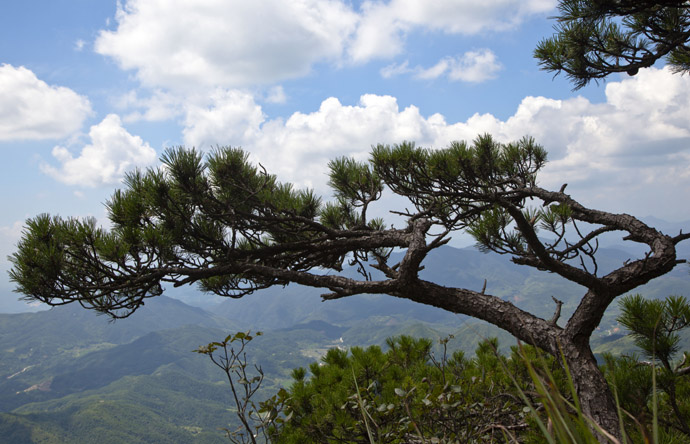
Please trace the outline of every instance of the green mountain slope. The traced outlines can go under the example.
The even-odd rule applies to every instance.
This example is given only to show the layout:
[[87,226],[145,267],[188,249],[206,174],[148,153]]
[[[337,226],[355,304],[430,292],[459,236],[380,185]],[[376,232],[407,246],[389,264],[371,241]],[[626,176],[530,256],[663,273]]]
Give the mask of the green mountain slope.
[[78,357],[96,350],[130,342],[147,333],[189,324],[228,329],[238,329],[238,323],[217,317],[198,308],[189,306],[177,300],[163,296],[150,300],[135,316],[113,322],[107,318],[74,304],[35,313],[9,314],[0,314],[0,352],[8,355],[0,363],[0,375],[12,375],[32,365],[50,365],[56,361]]
[[[516,343],[513,337],[488,324],[385,295],[365,295],[321,303],[318,290],[295,286],[266,290],[239,300],[226,300],[209,312],[167,297],[152,298],[143,309],[130,318],[114,322],[76,306],[59,307],[46,312],[0,315],[0,413],[0,442],[23,443],[207,443],[226,442],[220,429],[235,422],[225,376],[203,356],[191,350],[239,330],[267,330],[250,344],[248,354],[252,363],[260,364],[266,375],[265,394],[290,381],[290,371],[319,359],[332,347],[383,345],[388,337],[404,334],[437,340],[451,336],[447,351],[462,350],[471,357],[478,341],[497,335],[503,352]],[[565,301],[563,319],[575,306],[583,290],[555,276],[512,264],[507,257],[480,253],[474,250],[443,247],[425,261],[424,278],[448,285],[481,289],[486,278],[487,291],[550,318],[555,307],[551,295]],[[595,352],[629,353],[635,348],[616,328],[614,303],[592,341]],[[690,274],[683,266],[637,290],[646,296],[661,297],[674,293],[690,295]],[[601,249],[600,270],[626,259],[629,254],[615,249]],[[690,346],[690,337],[684,339],[685,350]]]
[[[0,351],[0,359],[7,366],[25,348],[29,351],[39,347],[45,340],[34,337],[29,330],[39,325],[46,342],[55,342],[55,338],[66,330],[83,331],[91,329],[89,340],[75,334],[70,337],[76,343],[61,342],[67,351],[80,345],[81,353],[53,355],[49,363],[41,361],[41,356],[31,352],[22,357],[28,369],[14,374],[0,373],[0,412],[0,437],[11,436],[12,442],[79,443],[208,443],[225,442],[223,429],[235,423],[229,389],[222,373],[204,356],[191,352],[200,346],[222,338],[235,328],[226,321],[227,327],[223,329],[201,325],[185,325],[146,333],[129,342],[118,344],[96,341],[112,339],[115,333],[106,330],[119,328],[118,323],[92,324],[89,317],[81,326],[75,321],[67,327],[60,317],[65,315],[58,310],[21,316],[25,326],[12,321],[20,342],[11,350]],[[304,327],[280,332],[268,332],[251,343],[249,353],[252,361],[261,364],[267,377],[264,393],[276,391],[278,384],[287,383],[292,368],[307,365],[320,355],[306,353],[310,350],[325,350],[334,341],[322,331]],[[169,304],[159,305],[157,315],[173,319],[182,308],[176,300]],[[318,324],[312,327],[331,331],[338,328],[332,325]],[[199,318],[205,324],[218,325],[214,317]],[[136,331],[145,332],[147,328],[134,322],[132,326]],[[178,324],[191,320],[188,316],[178,317]],[[4,331],[9,343],[10,332]],[[141,322],[150,322],[142,315]]]

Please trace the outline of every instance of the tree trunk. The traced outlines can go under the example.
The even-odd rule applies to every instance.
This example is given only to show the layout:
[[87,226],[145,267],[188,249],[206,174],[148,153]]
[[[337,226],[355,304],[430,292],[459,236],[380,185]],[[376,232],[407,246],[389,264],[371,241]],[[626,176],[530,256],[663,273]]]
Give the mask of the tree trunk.
[[[570,331],[559,328],[554,322],[550,322],[523,311],[512,304],[497,297],[464,289],[448,288],[427,281],[419,280],[407,286],[400,296],[424,304],[439,307],[451,312],[468,315],[491,323],[509,332],[522,341],[537,346],[558,359],[565,357],[584,414],[593,420],[606,431],[620,440],[621,434],[617,410],[614,398],[589,346],[589,336],[584,335],[570,336]],[[597,435],[602,444],[608,442],[604,436]]]
[[[594,420],[598,425],[617,439],[621,440],[621,432],[617,409],[613,395],[603,374],[599,368],[595,358],[588,344],[579,345],[571,343],[563,345],[563,354],[570,371],[583,413],[588,417]],[[597,434],[599,441],[603,443],[611,442],[601,435]]]

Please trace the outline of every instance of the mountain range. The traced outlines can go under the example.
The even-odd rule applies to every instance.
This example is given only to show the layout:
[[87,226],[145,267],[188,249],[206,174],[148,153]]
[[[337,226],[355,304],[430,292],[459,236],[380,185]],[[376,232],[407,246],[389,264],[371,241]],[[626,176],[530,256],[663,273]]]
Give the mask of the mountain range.
[[[9,443],[207,443],[226,442],[222,429],[234,425],[233,406],[224,374],[205,357],[191,351],[236,331],[265,331],[248,346],[249,361],[261,366],[266,376],[262,397],[289,383],[292,369],[316,361],[331,347],[383,345],[388,337],[404,334],[436,340],[453,335],[448,344],[451,350],[460,349],[471,355],[479,339],[498,335],[503,351],[515,343],[513,338],[490,325],[427,306],[384,295],[360,295],[322,303],[317,289],[291,285],[284,288],[273,288],[239,299],[220,300],[208,296],[203,309],[182,301],[199,303],[205,296],[183,287],[170,293],[179,299],[163,296],[149,300],[143,308],[129,318],[113,322],[75,304],[32,313],[0,314],[0,435]],[[573,310],[585,290],[554,275],[511,264],[508,257],[481,253],[474,249],[441,247],[424,262],[423,278],[443,284],[481,290],[486,278],[486,291],[550,319],[555,307],[551,295],[564,301],[562,320]],[[619,308],[613,304],[592,341],[596,352],[610,351],[620,353],[632,350],[630,342],[614,321]],[[690,269],[682,265],[671,272],[635,291],[655,299],[670,294],[690,294]],[[603,246],[599,252],[599,267],[602,272],[631,257],[631,251]],[[684,338],[683,347],[690,347],[689,338]]]

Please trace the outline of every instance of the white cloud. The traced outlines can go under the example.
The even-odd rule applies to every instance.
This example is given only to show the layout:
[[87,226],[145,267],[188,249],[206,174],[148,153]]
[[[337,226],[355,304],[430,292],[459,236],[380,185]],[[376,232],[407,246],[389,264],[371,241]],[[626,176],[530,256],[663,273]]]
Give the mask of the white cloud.
[[69,88],[49,85],[36,77],[35,73],[24,67],[14,67],[8,64],[2,64],[0,68],[0,141],[19,140],[54,139],[66,137],[79,129],[87,117],[92,113],[91,106],[87,98],[79,95]]
[[446,57],[442,59],[435,65],[429,68],[419,68],[415,76],[416,78],[428,80],[431,79],[435,79],[441,76],[446,73],[449,69],[451,65],[452,60]]
[[502,65],[498,62],[494,53],[486,48],[478,51],[471,51],[466,53],[461,57],[449,59],[449,79],[475,83],[482,82],[496,77],[498,71],[502,70]]
[[101,31],[94,45],[96,52],[114,58],[123,69],[132,70],[145,86],[187,91],[202,88],[237,88],[259,85],[268,85],[309,74],[315,64],[327,62],[338,65],[346,61],[360,63],[376,58],[388,58],[403,52],[406,34],[416,30],[468,35],[482,32],[511,30],[531,15],[546,13],[554,8],[556,0],[490,0],[479,2],[468,0],[413,0],[365,1],[357,12],[347,0],[301,0],[297,1],[267,0],[252,2],[241,0],[205,0],[201,3],[184,0],[127,0],[118,7],[115,29]]
[[115,184],[123,178],[125,173],[136,167],[141,167],[152,165],[157,159],[156,152],[138,136],[133,136],[123,127],[120,118],[114,114],[108,114],[102,122],[91,127],[89,133],[90,143],[83,147],[79,156],[75,158],[68,149],[62,146],[55,146],[52,151],[53,156],[62,165],[58,168],[45,164],[41,165],[42,171],[63,183],[85,187],[92,187],[107,184]]
[[388,96],[364,95],[357,106],[347,106],[342,104],[335,98],[330,98],[322,102],[319,110],[311,113],[295,113],[285,121],[276,120],[265,123],[261,131],[253,138],[243,143],[262,164],[283,178],[305,186],[313,186],[325,192],[326,172],[326,163],[333,158],[342,155],[351,155],[363,160],[367,158],[372,144],[399,142],[403,140],[416,140],[427,138],[428,125],[416,107],[411,106],[401,111],[395,98]]
[[211,105],[189,103],[185,105],[185,127],[183,131],[185,145],[205,149],[219,145],[239,146],[248,140],[253,140],[265,118],[260,106],[256,104],[251,94],[236,90],[222,90],[218,89],[211,95]]
[[386,66],[380,70],[381,76],[386,79],[405,74],[415,71],[409,67],[409,61],[406,61],[402,63],[394,63]]
[[290,180],[303,185],[318,185],[323,192],[326,179],[324,173],[326,164],[331,158],[343,154],[355,155],[363,159],[367,157],[372,143],[383,141],[392,143],[407,139],[420,139],[420,131],[425,131],[423,118],[416,107],[410,107],[400,111],[395,98],[388,96],[364,95],[357,106],[344,106],[335,98],[326,99],[317,111],[310,113],[295,113],[285,121],[278,119],[265,122],[265,116],[249,94],[236,91],[218,91],[213,98],[213,106],[188,106],[185,122],[184,137],[186,145],[204,148],[217,145],[242,146],[252,153],[253,157],[285,180]]
[[478,83],[495,78],[502,67],[495,54],[490,49],[482,49],[475,51],[469,51],[461,55],[454,57],[445,57],[440,60],[433,66],[426,68],[419,66],[410,69],[408,61],[398,64],[390,64],[379,71],[383,78],[389,78],[400,75],[407,74],[412,74],[414,78],[425,80],[431,80],[446,76],[450,81],[460,81],[474,83]]
[[265,98],[266,103],[281,104],[286,103],[287,97],[284,90],[282,86],[276,86],[271,88]]
[[431,2],[423,0],[392,0],[385,4],[373,1],[369,3],[388,10],[389,14],[404,22],[439,30],[449,33],[458,34],[474,34],[486,30],[501,30],[514,28],[529,15],[548,12],[556,6],[556,1],[534,0],[488,0],[480,2],[473,0],[439,0]]
[[177,117],[182,114],[182,110],[183,98],[168,92],[156,89],[148,96],[140,97],[138,92],[133,90],[115,99],[114,104],[117,109],[130,111],[123,118],[124,122],[152,121],[162,121]]
[[366,62],[375,58],[390,58],[402,52],[404,45],[404,34],[412,28],[411,24],[399,19],[390,6],[381,3],[365,2],[362,6],[363,14],[352,43],[348,48],[348,54],[350,59],[355,62]]
[[352,44],[349,48],[348,53],[352,60],[358,62],[365,62],[373,58],[390,57],[398,54],[403,50],[406,33],[419,28],[453,34],[471,35],[489,31],[506,31],[516,27],[530,15],[544,13],[552,10],[557,2],[553,0],[490,0],[479,2],[471,0],[392,0],[386,3],[379,1],[366,1],[362,6],[362,17]]
[[352,33],[357,22],[357,15],[345,3],[335,0],[302,0],[298,1],[266,0],[259,2],[249,2],[242,0],[206,0],[202,3],[183,0],[129,0],[117,10],[117,30],[101,32],[95,43],[97,53],[113,57],[123,69],[136,69],[138,78],[147,86],[159,86],[177,89],[192,89],[196,86],[211,86],[234,87],[274,82],[307,74],[314,63],[325,60],[336,60],[340,58],[347,38]]
[[668,70],[649,69],[633,78],[607,83],[607,103],[595,104],[581,97],[564,100],[557,100],[541,97],[526,97],[509,119],[501,120],[490,114],[475,114],[464,122],[448,123],[440,113],[425,117],[414,105],[400,110],[396,98],[388,96],[364,95],[356,106],[344,105],[334,97],[324,100],[319,109],[310,113],[295,113],[286,120],[265,120],[260,108],[250,97],[235,92],[217,96],[214,107],[193,109],[188,113],[185,139],[203,140],[205,144],[224,144],[241,145],[280,179],[315,188],[322,193],[327,193],[326,163],[333,157],[350,155],[363,160],[368,157],[372,143],[398,143],[404,140],[416,141],[418,145],[441,148],[454,140],[473,140],[478,134],[489,133],[504,142],[516,140],[526,135],[532,136],[549,151],[549,162],[540,179],[545,186],[558,188],[565,180],[576,199],[614,211],[636,212],[642,216],[652,212],[671,219],[683,214],[678,205],[690,196],[690,113],[690,78],[671,74]]

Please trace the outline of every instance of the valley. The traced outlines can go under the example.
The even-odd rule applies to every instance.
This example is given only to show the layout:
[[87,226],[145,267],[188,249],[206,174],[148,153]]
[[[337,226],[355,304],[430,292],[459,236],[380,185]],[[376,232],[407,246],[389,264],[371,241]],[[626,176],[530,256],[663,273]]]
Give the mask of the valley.
[[[389,296],[364,295],[321,303],[318,290],[295,286],[259,292],[238,300],[225,300],[204,310],[167,296],[155,297],[131,317],[113,322],[75,304],[32,313],[0,314],[0,436],[11,437],[11,443],[226,443],[222,429],[234,425],[233,406],[225,377],[207,358],[191,351],[236,331],[264,331],[248,346],[249,363],[260,365],[266,377],[260,398],[290,383],[292,369],[317,361],[332,347],[384,345],[387,338],[403,334],[437,340],[450,336],[448,350],[462,350],[471,357],[479,340],[498,336],[502,353],[516,343],[511,336],[485,323]],[[554,276],[512,265],[505,257],[480,253],[474,250],[444,247],[428,259],[426,277],[445,284],[480,288],[486,278],[488,290],[548,319],[553,315],[552,294],[564,301],[563,318],[571,311],[581,289]],[[617,306],[612,304],[592,341],[595,353],[608,352],[620,354],[634,350],[630,342],[616,324]],[[690,293],[690,274],[683,266],[638,290],[651,297]],[[613,249],[604,257],[617,260],[624,253]],[[685,337],[681,347],[690,349],[690,338]]]

